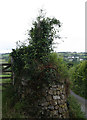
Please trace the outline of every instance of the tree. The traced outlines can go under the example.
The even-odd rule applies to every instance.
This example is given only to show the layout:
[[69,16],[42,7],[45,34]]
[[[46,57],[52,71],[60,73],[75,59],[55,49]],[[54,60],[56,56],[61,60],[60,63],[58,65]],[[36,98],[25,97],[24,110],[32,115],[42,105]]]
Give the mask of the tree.
[[36,58],[39,58],[46,55],[52,51],[52,45],[54,38],[60,38],[58,34],[59,30],[59,27],[61,27],[61,25],[60,21],[55,18],[51,18],[47,17],[47,19],[43,14],[43,10],[40,10],[40,14],[37,18],[35,22],[34,21],[33,26],[29,32],[29,42],[32,47],[33,47],[35,54]]
[[87,98],[86,85],[87,87],[87,60],[80,62],[76,67],[75,66],[71,72],[71,79],[73,83],[73,87],[72,88],[75,92],[83,97]]

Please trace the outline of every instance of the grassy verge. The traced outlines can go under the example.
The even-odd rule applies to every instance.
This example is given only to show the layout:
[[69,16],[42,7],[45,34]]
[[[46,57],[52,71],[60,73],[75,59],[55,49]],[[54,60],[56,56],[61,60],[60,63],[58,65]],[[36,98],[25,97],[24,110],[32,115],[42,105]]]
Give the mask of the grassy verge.
[[77,118],[83,120],[87,120],[85,117],[85,112],[84,114],[81,110],[81,106],[77,101],[71,94],[68,98],[68,102],[69,114],[70,118],[73,118],[73,120],[76,118],[77,120]]
[[[11,79],[10,78],[8,79],[0,79],[0,83],[7,83],[11,82]],[[11,74],[7,74],[3,75],[0,75],[0,77],[7,77],[11,77]]]
[[24,117],[23,116],[22,114],[21,116],[21,104],[19,100],[18,101],[18,97],[17,94],[13,85],[11,85],[7,84],[9,85],[5,88],[4,89],[2,95],[2,117],[3,119],[8,118],[26,118]]
[[[2,102],[3,100],[2,104],[3,108],[2,109],[2,114],[3,118],[27,118],[21,113],[23,113],[23,109],[22,111],[23,105],[24,107],[27,103],[25,105],[25,100],[24,102],[20,102],[20,100],[19,100],[16,92],[14,88],[14,86],[10,85],[8,85],[7,88],[4,89],[2,96]],[[73,120],[76,119],[87,120],[85,117],[85,114],[81,111],[81,107],[79,103],[78,105],[78,103],[74,97],[70,95],[68,98],[68,106],[70,119],[73,118]]]

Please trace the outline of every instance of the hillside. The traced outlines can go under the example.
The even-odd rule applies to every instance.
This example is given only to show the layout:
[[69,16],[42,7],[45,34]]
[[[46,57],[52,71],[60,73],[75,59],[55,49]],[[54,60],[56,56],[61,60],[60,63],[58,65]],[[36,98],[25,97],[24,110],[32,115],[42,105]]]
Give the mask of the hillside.
[[0,55],[0,63],[7,63],[9,59],[9,53],[4,53]]

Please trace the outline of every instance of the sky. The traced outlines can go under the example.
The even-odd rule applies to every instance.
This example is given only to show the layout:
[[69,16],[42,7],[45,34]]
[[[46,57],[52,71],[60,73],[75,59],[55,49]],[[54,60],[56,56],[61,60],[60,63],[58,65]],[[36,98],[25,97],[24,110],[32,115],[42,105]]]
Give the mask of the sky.
[[85,52],[85,0],[0,0],[0,53],[4,53],[11,52],[11,50],[16,48],[16,42],[20,40],[21,41],[23,41],[27,39],[27,29],[28,31],[31,27],[32,23],[38,15],[38,11],[43,8],[46,12],[46,16],[50,17],[54,17],[58,19],[62,24],[62,26],[60,32],[59,32],[62,39],[60,40],[56,40],[60,44],[57,44],[55,49],[54,50],[54,51],[59,52]]

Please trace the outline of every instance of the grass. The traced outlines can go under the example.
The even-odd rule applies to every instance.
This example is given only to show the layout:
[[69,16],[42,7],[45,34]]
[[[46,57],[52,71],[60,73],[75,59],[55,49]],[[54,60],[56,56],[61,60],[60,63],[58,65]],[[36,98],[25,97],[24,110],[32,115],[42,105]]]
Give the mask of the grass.
[[10,74],[5,75],[7,74],[3,75],[0,75],[0,77],[10,77],[12,75]]
[[20,107],[21,104],[18,100],[17,94],[15,90],[13,85],[10,85],[8,84],[7,88],[4,89],[2,96],[2,102],[3,100],[2,105],[2,113],[3,119],[6,118],[23,118],[23,117],[20,113],[21,109],[18,110],[20,111],[16,111],[15,106],[17,107],[18,102]]
[[[11,81],[11,79],[10,78],[8,79],[0,79],[0,83],[7,83]],[[0,77],[7,77],[11,77],[11,74],[6,74],[8,75],[4,74],[6,75],[0,75]]]
[[[21,104],[21,102],[17,100],[17,94],[15,90],[14,91],[14,86],[10,85],[9,84],[7,88],[5,88],[5,90],[3,92],[3,97],[2,95],[3,101],[3,109],[2,107],[3,118],[24,118],[26,117],[22,115],[21,112],[22,112],[21,109],[22,106],[25,106],[25,102],[22,102]],[[87,120],[85,117],[85,115],[81,110],[81,108],[80,103],[79,105],[77,101],[71,94],[68,98],[68,102],[69,106],[68,105],[70,119],[74,119],[72,120],[76,119]]]
[[69,107],[69,112],[70,118],[74,118],[73,119],[77,118],[83,120],[87,120],[85,117],[85,112],[84,114],[81,110],[81,106],[77,101],[74,96],[70,95],[68,98],[68,106],[69,104],[68,109]]
[[2,93],[0,91],[0,120],[1,120],[2,116]]
[[2,90],[2,86],[0,86],[0,90]]

